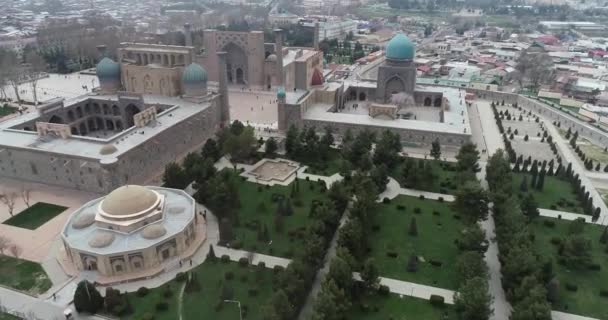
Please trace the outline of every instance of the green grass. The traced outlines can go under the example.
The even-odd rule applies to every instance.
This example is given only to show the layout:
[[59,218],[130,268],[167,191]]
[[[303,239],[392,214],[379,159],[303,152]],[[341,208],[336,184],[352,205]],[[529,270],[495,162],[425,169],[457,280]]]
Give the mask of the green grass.
[[[320,183],[298,179],[299,189],[297,197],[291,200],[294,215],[284,217],[284,229],[281,233],[275,230],[275,220],[277,205],[272,199],[272,194],[280,194],[287,198],[291,193],[293,183],[289,186],[276,186],[268,187],[264,185],[239,180],[239,189],[240,207],[238,215],[239,221],[239,226],[234,228],[236,239],[240,240],[245,250],[283,257],[291,258],[293,254],[303,247],[305,239],[306,229],[313,221],[309,217],[312,201],[317,200],[323,201],[329,198],[321,190]],[[272,243],[258,241],[257,237],[258,233],[257,225],[266,225]],[[297,233],[297,235],[289,236],[289,231]]]
[[[367,305],[367,310],[359,303],[354,303],[349,312],[347,319],[352,320],[383,320],[392,319],[407,320],[411,319],[448,320],[456,320],[456,314],[453,307],[448,305],[441,307],[432,306],[428,300],[405,296],[401,297],[395,294],[390,294],[386,296],[375,295],[364,299],[364,303]],[[373,310],[377,308],[377,311]]]
[[[455,262],[459,253],[454,243],[462,229],[463,225],[454,215],[448,204],[437,201],[406,196],[399,196],[387,204],[381,204],[376,212],[374,229],[379,228],[370,236],[371,248],[370,257],[374,258],[381,276],[454,290],[458,287],[456,271],[452,266]],[[417,272],[411,273],[406,270],[407,263],[411,254],[423,257],[426,262],[419,263]],[[408,232],[412,217],[416,218],[418,236],[410,236]],[[443,262],[441,267],[434,267],[429,263],[430,259]],[[398,258],[392,258],[386,255],[391,251],[398,253]],[[416,206],[422,210],[420,214],[413,213]],[[405,210],[396,209],[398,205],[405,206]],[[433,215],[434,211],[438,211],[441,215]]]
[[[575,192],[575,189],[569,181],[563,180],[555,176],[546,176],[542,192],[530,186],[531,180],[531,175],[528,175],[528,192],[533,194],[539,208],[549,209],[577,213],[584,214],[582,206]],[[514,173],[513,175],[512,190],[516,193],[522,195],[520,191],[520,186],[525,173]]]
[[29,294],[36,295],[44,292],[51,288],[52,283],[40,264],[12,257],[0,255],[0,285],[6,286],[12,288],[29,293]]
[[455,192],[458,186],[456,180],[457,173],[455,170],[455,164],[448,162],[431,160],[415,159],[415,165],[418,166],[420,161],[422,161],[430,163],[434,177],[432,180],[424,179],[415,185],[409,185],[405,178],[402,175],[403,166],[404,166],[403,162],[399,165],[391,172],[390,176],[397,180],[402,187],[438,193],[451,194]]
[[10,314],[8,313],[0,312],[0,320],[20,320],[22,319],[18,317]]
[[[608,152],[607,152],[602,148],[590,143],[585,143],[587,144],[578,144],[578,145],[586,156],[594,161],[594,165],[598,162],[602,163],[603,164],[608,163]],[[604,169],[603,165],[602,167],[602,171]]]
[[0,117],[1,117],[17,112],[18,110],[17,108],[9,106],[10,105],[5,104],[4,106],[0,106]]
[[61,213],[67,209],[66,207],[56,205],[42,202],[38,202],[30,207],[22,211],[2,223],[9,225],[32,230],[34,230]]
[[[550,243],[552,237],[563,237],[567,234],[568,226],[570,222],[551,218],[539,218],[531,226],[535,236],[536,251],[545,256],[551,257],[553,261],[554,271],[560,283],[559,294],[559,301],[553,307],[557,310],[602,319],[608,319],[608,309],[606,305],[608,298],[599,296],[600,290],[608,290],[608,246],[598,241],[603,230],[601,226],[587,224],[583,232],[592,242],[592,250],[593,262],[601,265],[601,271],[592,271],[585,268],[578,270],[570,270],[566,267],[557,263],[558,254],[556,246]],[[577,292],[572,292],[565,289],[566,283],[574,284],[578,286]],[[542,223],[546,220],[551,220],[557,224],[554,228],[549,228]]]
[[[262,320],[262,315],[259,307],[268,302],[273,292],[273,284],[275,277],[271,269],[259,270],[257,266],[241,267],[236,263],[232,262],[225,264],[218,261],[214,263],[206,262],[193,270],[201,287],[201,292],[184,293],[182,312],[183,320],[212,319],[222,320],[239,319],[239,311],[237,305],[233,303],[224,303],[221,310],[215,312],[215,307],[219,300],[223,281],[229,283],[235,292],[232,300],[240,301],[243,310],[248,309],[246,319],[253,320]],[[159,288],[151,289],[148,295],[139,298],[135,293],[129,293],[129,300],[134,308],[134,313],[123,319],[141,319],[144,314],[149,313],[154,314],[154,320],[171,320],[178,319],[178,301],[179,291],[183,283],[173,280]],[[155,304],[161,301],[166,301],[169,305],[169,309],[165,311],[155,311]],[[173,292],[173,296],[165,299],[163,295],[168,285]],[[233,272],[235,277],[231,280],[224,280],[224,274],[229,271]],[[258,293],[254,296],[249,295],[248,289],[257,289]],[[247,280],[243,281],[244,276]]]
[[321,161],[314,163],[310,163],[302,162],[301,164],[309,166],[308,167],[305,172],[310,174],[326,176],[330,176],[334,174],[339,173],[342,165],[343,159],[341,155],[340,150],[331,148],[329,152],[327,161]]

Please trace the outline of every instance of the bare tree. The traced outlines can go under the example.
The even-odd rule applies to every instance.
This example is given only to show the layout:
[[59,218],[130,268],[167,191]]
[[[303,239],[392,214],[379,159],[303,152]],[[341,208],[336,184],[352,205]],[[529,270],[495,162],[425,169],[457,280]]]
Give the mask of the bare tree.
[[15,206],[16,194],[14,193],[8,193],[6,194],[0,194],[0,201],[6,205],[8,209],[10,215],[13,216],[14,206]]
[[22,186],[21,192],[21,196],[24,202],[29,209],[30,206],[31,191],[29,188],[23,187]]
[[524,80],[528,82],[533,88],[538,89],[541,84],[549,82],[554,76],[553,64],[551,58],[546,53],[541,51],[540,52],[528,50],[522,52],[517,62],[516,69],[518,71],[517,78],[519,84],[522,89]]
[[4,81],[10,85],[13,89],[18,103],[22,102],[21,101],[19,90],[19,85],[23,80],[22,68],[19,60],[16,53],[9,51],[2,55],[2,59],[0,62],[0,69],[3,70],[3,75]]
[[0,237],[0,254],[4,254],[4,250],[5,250],[11,245],[11,241],[7,237],[1,236]]
[[13,245],[10,246],[9,249],[11,253],[15,258],[19,258],[22,252],[22,251],[21,247],[18,246],[13,244]]
[[44,59],[41,55],[34,51],[31,51],[26,56],[27,66],[24,70],[27,78],[30,82],[33,92],[34,104],[38,105],[37,91],[37,87],[38,81],[42,75],[46,70],[46,63]]

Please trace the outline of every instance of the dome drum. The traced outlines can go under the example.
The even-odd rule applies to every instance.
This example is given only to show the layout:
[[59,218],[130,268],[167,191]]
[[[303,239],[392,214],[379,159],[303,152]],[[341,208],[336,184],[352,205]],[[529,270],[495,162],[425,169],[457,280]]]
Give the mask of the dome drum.
[[128,222],[135,222],[153,213],[161,213],[164,202],[164,197],[157,192],[141,186],[132,185],[128,185],[119,188],[110,193],[99,205],[97,219],[110,224],[114,223],[124,225]]
[[208,75],[206,70],[200,65],[195,63],[192,63],[184,69],[182,76],[182,83],[183,95],[191,97],[196,97],[205,96],[207,93],[207,85]]

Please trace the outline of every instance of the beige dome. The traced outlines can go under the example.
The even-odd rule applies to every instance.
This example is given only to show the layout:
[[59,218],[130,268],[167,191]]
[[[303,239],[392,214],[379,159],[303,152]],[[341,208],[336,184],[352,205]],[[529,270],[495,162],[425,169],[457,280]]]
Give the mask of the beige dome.
[[117,149],[114,145],[108,144],[101,146],[99,153],[102,155],[108,155],[113,153],[117,151]]
[[266,59],[266,61],[272,62],[276,62],[277,61],[277,57],[276,54],[270,54]]
[[88,243],[91,247],[96,248],[101,248],[109,246],[113,241],[115,237],[113,233],[101,231],[97,231],[89,241]]
[[95,214],[89,213],[84,213],[77,217],[73,223],[72,222],[72,227],[76,229],[82,229],[87,227],[93,224],[95,220]]
[[149,209],[157,203],[158,198],[158,194],[144,187],[135,185],[127,185],[116,189],[109,194],[101,203],[101,209],[106,213],[110,215],[121,216],[134,214]]
[[167,231],[166,231],[165,227],[161,224],[153,224],[155,225],[150,225],[144,228],[142,232],[142,236],[146,239],[154,239],[159,238],[165,235]]

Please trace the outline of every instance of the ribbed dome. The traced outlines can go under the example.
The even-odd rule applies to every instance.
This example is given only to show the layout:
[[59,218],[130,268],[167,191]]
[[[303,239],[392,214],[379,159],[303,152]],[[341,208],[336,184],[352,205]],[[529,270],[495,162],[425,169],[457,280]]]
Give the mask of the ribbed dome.
[[99,153],[102,155],[108,155],[113,153],[117,151],[117,149],[114,145],[108,144],[101,146]]
[[182,78],[183,83],[190,84],[197,84],[207,82],[208,76],[206,71],[200,64],[192,63],[185,68],[183,73]]
[[165,227],[161,224],[153,224],[155,225],[150,225],[144,228],[142,232],[142,236],[146,239],[154,239],[159,238],[165,235],[167,231]]
[[102,231],[97,231],[89,241],[88,243],[91,247],[96,248],[101,248],[109,246],[113,241],[115,237],[113,233]]
[[284,98],[286,97],[286,93],[284,87],[279,87],[277,91],[277,98]]
[[387,46],[386,51],[386,58],[393,60],[413,60],[415,55],[415,46],[408,37],[403,34],[404,33],[399,33],[390,40]]
[[97,64],[96,69],[96,73],[99,79],[120,79],[120,65],[109,58],[105,57]]
[[95,214],[89,213],[84,213],[77,217],[73,223],[72,222],[72,227],[75,229],[82,229],[87,227],[93,224],[95,220]]
[[156,204],[158,197],[156,193],[144,187],[135,185],[126,185],[111,192],[101,203],[101,209],[108,214],[118,216],[130,215],[149,209]]

